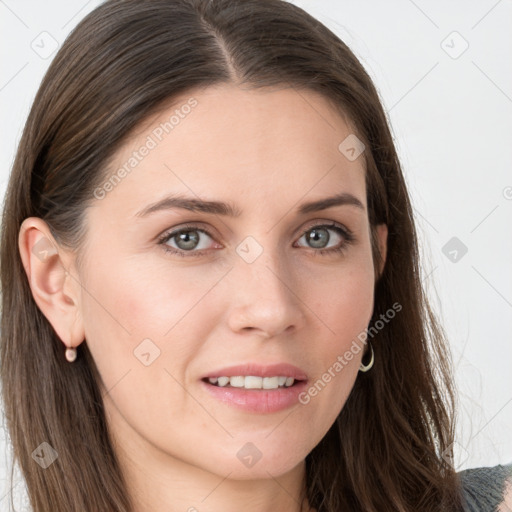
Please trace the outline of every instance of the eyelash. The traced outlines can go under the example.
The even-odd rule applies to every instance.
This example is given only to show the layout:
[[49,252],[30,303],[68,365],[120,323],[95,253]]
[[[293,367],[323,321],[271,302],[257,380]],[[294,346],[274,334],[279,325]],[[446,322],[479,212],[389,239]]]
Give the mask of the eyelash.
[[[316,224],[310,227],[303,232],[300,238],[308,232],[316,228],[328,228],[334,230],[345,239],[341,246],[328,249],[318,249],[310,248],[314,254],[327,255],[342,254],[352,243],[356,241],[355,237],[351,231],[341,226],[334,222],[325,224]],[[166,245],[168,241],[182,233],[190,231],[196,231],[201,232],[213,238],[209,231],[198,227],[194,225],[187,225],[177,230],[164,233],[158,240],[158,244],[162,245],[164,252],[183,257],[198,257],[204,255],[205,250],[198,251],[194,250],[188,251],[175,249]]]

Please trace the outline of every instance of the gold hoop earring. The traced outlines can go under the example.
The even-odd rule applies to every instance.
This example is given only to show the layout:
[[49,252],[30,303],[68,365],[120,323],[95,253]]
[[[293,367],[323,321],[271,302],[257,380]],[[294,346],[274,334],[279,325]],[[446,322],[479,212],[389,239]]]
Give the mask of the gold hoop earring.
[[361,362],[360,366],[359,371],[364,372],[366,372],[371,369],[374,363],[374,353],[373,348],[371,344],[371,342],[369,342],[371,353],[371,358],[370,362],[366,365],[365,365]]

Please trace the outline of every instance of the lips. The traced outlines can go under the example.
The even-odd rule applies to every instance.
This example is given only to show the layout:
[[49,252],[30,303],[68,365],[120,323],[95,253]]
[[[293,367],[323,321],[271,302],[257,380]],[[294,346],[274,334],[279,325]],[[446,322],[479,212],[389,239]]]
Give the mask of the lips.
[[[201,380],[200,384],[205,393],[216,400],[224,404],[231,409],[237,409],[246,413],[267,414],[279,412],[297,405],[300,401],[299,397],[304,391],[308,385],[306,381],[296,381],[289,387],[279,387],[276,389],[249,389],[237,387],[220,387],[210,384],[207,378]],[[263,371],[262,366],[259,371]]]
[[263,365],[255,363],[248,363],[246,364],[235,365],[214,370],[203,376],[201,379],[206,380],[212,378],[242,376],[270,377],[281,376],[292,378],[296,381],[304,381],[308,378],[306,373],[296,366],[286,363],[280,363],[267,365]]

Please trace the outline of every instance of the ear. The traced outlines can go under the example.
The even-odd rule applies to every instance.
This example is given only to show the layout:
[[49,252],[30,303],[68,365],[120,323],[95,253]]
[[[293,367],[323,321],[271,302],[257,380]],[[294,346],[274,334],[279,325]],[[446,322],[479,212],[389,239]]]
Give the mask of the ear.
[[380,261],[377,263],[380,263],[378,270],[378,277],[380,277],[384,269],[387,256],[387,246],[388,228],[386,224],[380,224],[376,226],[376,231],[377,243],[380,255]]
[[29,283],[36,304],[51,324],[59,337],[67,347],[77,347],[84,339],[85,335],[79,307],[79,302],[81,286],[77,276],[70,275],[70,266],[72,255],[60,248],[53,237],[48,226],[42,219],[35,217],[29,217],[22,222],[19,233],[18,240],[20,255]]

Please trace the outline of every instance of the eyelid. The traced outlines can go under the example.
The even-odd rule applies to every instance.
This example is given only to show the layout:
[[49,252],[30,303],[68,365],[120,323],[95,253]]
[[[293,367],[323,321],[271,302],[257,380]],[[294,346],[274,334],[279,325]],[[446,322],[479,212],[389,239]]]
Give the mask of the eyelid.
[[[357,239],[353,231],[344,225],[336,221],[330,220],[321,220],[318,219],[311,221],[304,227],[300,229],[300,235],[299,239],[303,237],[307,232],[314,228],[327,228],[336,231],[338,235],[344,238],[344,241],[340,249],[345,250],[347,246],[357,242]],[[317,253],[328,252],[335,249],[331,248],[321,249],[310,249]]]
[[[198,231],[204,233],[217,243],[211,228],[200,222],[190,222],[176,227],[165,230],[163,233],[157,236],[157,240],[159,244],[165,245],[165,243],[175,237],[182,232],[191,231]],[[183,252],[196,253],[201,253],[207,249],[203,250],[185,251]]]
[[[165,247],[166,242],[170,240],[182,232],[190,230],[196,230],[204,233],[217,243],[212,233],[210,227],[205,224],[198,221],[193,221],[167,230],[157,237],[158,243],[164,246],[164,250],[171,252],[175,251],[182,255],[186,254],[191,256],[204,254],[208,249],[186,251],[178,249]],[[342,235],[345,239],[345,245],[355,242],[356,238],[351,230],[344,225],[334,220],[322,219],[313,219],[294,232],[294,237],[300,235],[299,239],[303,236],[310,230],[315,227],[336,228],[342,231]],[[315,252],[329,251],[332,249],[317,249],[317,250],[310,248]]]
[[[303,235],[307,231],[313,228],[321,225],[330,227],[333,226],[338,227],[345,231],[349,235],[353,235],[352,231],[343,224],[331,219],[314,219],[309,221],[293,232],[293,236]],[[206,224],[199,221],[192,221],[172,228],[167,229],[155,238],[159,239],[159,240],[171,234],[177,234],[181,231],[198,229],[199,230],[203,230],[208,236],[212,236],[212,230],[209,225]]]
[[337,227],[341,229],[347,233],[347,235],[352,235],[352,231],[342,223],[329,219],[316,219],[307,222],[305,226],[301,227],[297,232],[303,234],[312,228],[321,226],[328,227]]
[[201,231],[205,233],[209,236],[213,238],[213,231],[215,230],[208,225],[200,222],[193,221],[188,223],[171,228],[167,229],[156,237],[159,241],[160,240],[167,237],[172,234],[172,235],[176,235],[183,231],[192,230],[196,230]]

